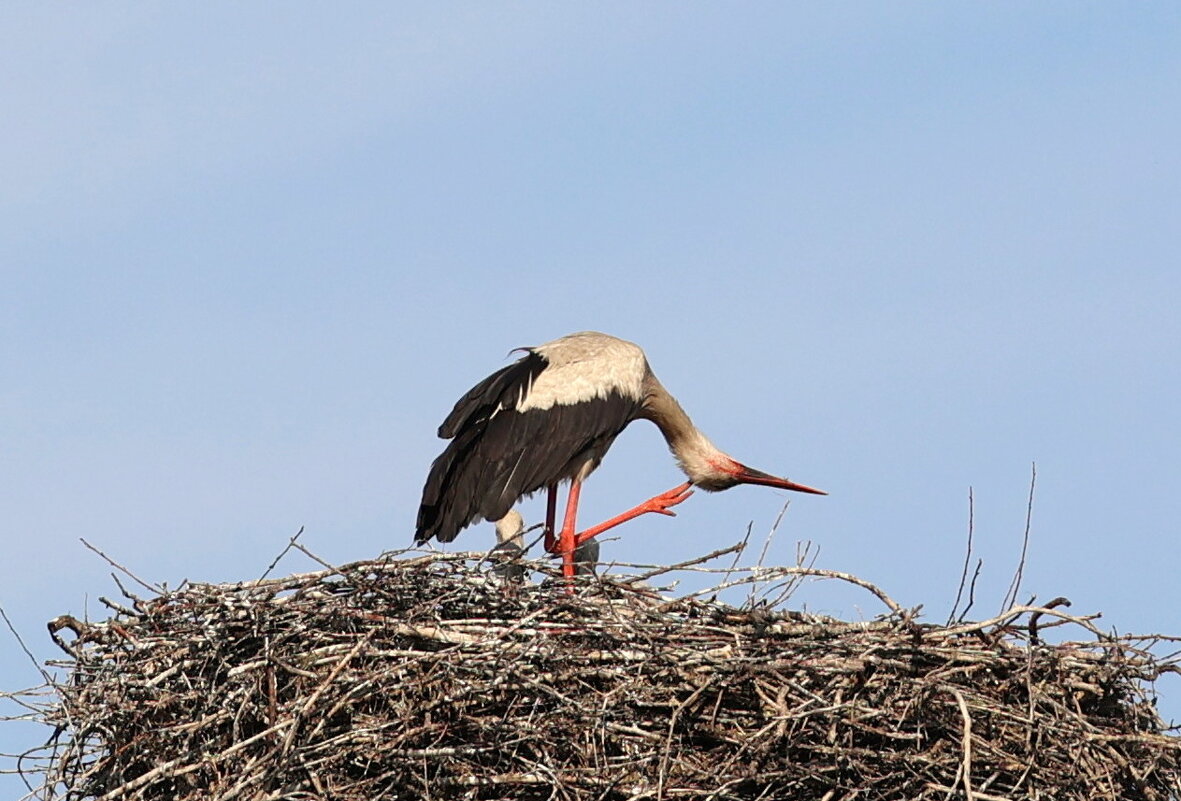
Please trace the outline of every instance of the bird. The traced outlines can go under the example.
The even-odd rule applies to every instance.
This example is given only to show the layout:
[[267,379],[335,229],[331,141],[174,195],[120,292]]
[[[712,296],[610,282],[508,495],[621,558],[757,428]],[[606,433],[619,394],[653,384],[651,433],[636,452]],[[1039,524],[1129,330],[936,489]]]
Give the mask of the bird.
[[592,577],[597,576],[597,568],[600,558],[600,544],[597,539],[589,538],[575,544],[573,556],[575,576]]
[[494,564],[493,573],[506,582],[519,583],[524,580],[525,570],[519,561],[524,552],[524,523],[521,514],[515,509],[511,509],[504,517],[495,522],[496,545],[488,554]]
[[[526,355],[482,380],[459,399],[438,430],[439,437],[450,441],[429,469],[417,515],[415,541],[420,545],[432,540],[452,542],[462,529],[481,520],[502,520],[521,498],[543,489],[548,492],[544,538],[545,550],[563,557],[562,573],[568,579],[577,574],[575,551],[603,532],[646,513],[676,516],[672,508],[690,498],[695,488],[714,493],[745,483],[821,495],[823,491],[748,467],[717,448],[655,376],[644,352],[637,344],[602,333],[589,331],[570,334],[541,345],[517,349]],[[583,483],[599,465],[616,438],[633,420],[649,420],[658,427],[687,481],[591,528],[577,532],[577,511]],[[565,482],[570,486],[561,530],[555,530],[558,487]]]
[[[494,562],[493,573],[506,582],[521,583],[525,576],[525,569],[520,563],[520,558],[525,554],[524,539],[525,527],[523,518],[517,509],[511,509],[506,516],[495,522],[496,544],[489,553],[489,558]],[[576,576],[596,576],[596,567],[599,557],[599,542],[591,539],[576,547],[574,556]]]

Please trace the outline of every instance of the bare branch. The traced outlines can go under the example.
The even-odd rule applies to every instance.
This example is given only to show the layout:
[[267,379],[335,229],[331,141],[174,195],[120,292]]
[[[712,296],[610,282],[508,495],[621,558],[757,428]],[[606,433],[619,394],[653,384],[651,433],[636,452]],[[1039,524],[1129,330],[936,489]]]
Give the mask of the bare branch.
[[83,538],[79,538],[83,545],[106,561],[112,566],[151,592],[156,593],[161,593],[164,591],[162,587],[158,585],[151,584],[141,579],[124,566],[116,562],[106,554]]
[[1002,603],[1002,610],[1016,603],[1019,592],[1026,560],[1030,536],[1033,503],[1036,480],[1036,463],[1031,463],[1031,478],[1028,496],[1027,513],[1020,557],[1010,586]]
[[974,518],[974,505],[973,490],[970,485],[968,494],[969,508],[969,516],[965,557],[962,571],[953,605],[947,619],[948,626],[954,621],[961,598],[966,586],[969,566],[971,561],[973,546]]

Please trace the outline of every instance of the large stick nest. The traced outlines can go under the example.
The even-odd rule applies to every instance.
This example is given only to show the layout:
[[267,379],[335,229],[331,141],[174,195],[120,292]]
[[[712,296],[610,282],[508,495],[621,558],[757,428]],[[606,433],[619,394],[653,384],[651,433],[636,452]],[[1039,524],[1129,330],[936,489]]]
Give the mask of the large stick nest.
[[[192,584],[123,606],[109,601],[114,617],[93,625],[62,617],[50,624],[55,640],[72,655],[42,719],[59,727],[57,740],[40,755],[44,798],[156,800],[453,798],[488,799],[1056,799],[1181,799],[1181,740],[1168,734],[1152,703],[1152,681],[1173,666],[1150,655],[1146,638],[1114,638],[1056,608],[1017,607],[990,622],[925,625],[864,582],[892,610],[873,622],[846,622],[769,608],[736,608],[700,594],[672,600],[621,577],[582,582],[572,595],[560,581],[505,583],[468,555],[433,555],[354,564],[287,578],[226,585]],[[790,580],[808,568],[749,570],[739,581]],[[1051,629],[1056,645],[1039,641]]]

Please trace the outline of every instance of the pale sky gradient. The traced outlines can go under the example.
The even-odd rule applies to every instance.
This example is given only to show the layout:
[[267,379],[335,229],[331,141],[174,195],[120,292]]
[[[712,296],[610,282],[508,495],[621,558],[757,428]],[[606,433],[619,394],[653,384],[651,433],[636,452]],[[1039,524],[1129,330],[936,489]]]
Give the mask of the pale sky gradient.
[[[1181,5],[1174,3],[776,4],[265,4],[6,6],[0,18],[0,538],[0,601],[40,660],[58,656],[43,627],[56,614],[106,616],[96,597],[116,593],[107,566],[78,543],[84,537],[153,581],[256,578],[301,525],[305,545],[333,562],[361,559],[409,544],[422,480],[442,445],[433,432],[462,391],[507,361],[509,349],[591,328],[640,342],[661,379],[718,445],[752,466],[829,490],[830,497],[794,496],[769,559],[790,564],[798,539],[820,545],[819,566],[856,573],[942,621],[956,592],[973,486],[977,550],[985,561],[975,613],[995,614],[1020,550],[1031,461],[1039,475],[1023,597],[1064,595],[1117,631],[1181,631],[1178,529],[1181,468]],[[653,516],[620,530],[603,555],[631,561],[681,561],[769,529],[788,493],[742,488],[685,502],[676,520]],[[682,481],[654,427],[641,422],[624,434],[583,495],[588,525]],[[792,604],[855,618],[882,611],[873,598],[822,583],[803,588]],[[31,664],[0,630],[0,687],[37,683]],[[0,752],[44,739],[46,731],[0,726]],[[1181,719],[1181,682],[1164,679],[1162,710]],[[488,547],[490,525],[460,535],[458,548]]]

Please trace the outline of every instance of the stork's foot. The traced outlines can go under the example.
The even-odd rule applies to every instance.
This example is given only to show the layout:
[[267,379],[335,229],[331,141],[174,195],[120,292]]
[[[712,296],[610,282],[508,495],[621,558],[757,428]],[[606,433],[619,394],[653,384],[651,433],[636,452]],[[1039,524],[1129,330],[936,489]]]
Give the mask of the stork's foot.
[[575,548],[580,546],[599,534],[616,526],[647,513],[656,513],[668,516],[676,516],[675,512],[671,511],[671,507],[678,505],[689,498],[693,494],[692,483],[686,482],[666,492],[651,498],[630,510],[612,519],[579,533],[574,539]]
[[693,494],[692,485],[688,482],[652,498],[640,506],[643,510],[639,513],[652,512],[670,516],[676,516],[676,512],[670,511],[670,508],[679,504],[686,500]]

